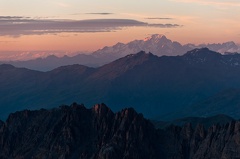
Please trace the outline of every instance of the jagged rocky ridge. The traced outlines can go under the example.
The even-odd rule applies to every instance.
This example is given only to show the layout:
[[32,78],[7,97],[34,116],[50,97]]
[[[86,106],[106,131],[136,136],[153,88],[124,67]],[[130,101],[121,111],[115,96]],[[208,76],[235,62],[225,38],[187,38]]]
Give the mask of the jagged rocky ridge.
[[108,107],[103,104],[97,104],[89,110],[82,105],[78,105],[75,103],[70,106],[62,106],[57,109],[47,110],[43,109],[36,111],[32,111],[26,110],[14,113],[10,115],[5,123],[1,124],[0,131],[0,158],[4,159],[19,158],[44,158],[48,159],[55,158],[70,158],[74,159],[81,158],[106,159],[144,159],[148,158],[155,159],[214,159],[235,159],[240,157],[240,121],[233,121],[224,125],[213,125],[207,131],[202,125],[198,125],[193,129],[190,123],[182,127],[176,126],[171,126],[166,129],[155,129],[153,125],[140,114],[136,113],[132,108],[123,109],[121,112],[113,113]]
[[59,109],[32,111],[27,110],[11,114],[8,118],[5,124],[1,127],[0,134],[0,158],[40,158],[85,158],[87,159],[92,158],[101,159],[106,158],[110,159],[135,158],[157,158],[159,152],[153,150],[157,149],[153,139],[157,137],[157,135],[153,126],[149,121],[145,120],[141,114],[137,114],[132,108],[125,109],[120,112],[114,114],[110,109],[103,104],[96,105],[90,109],[86,109],[83,105],[72,104],[71,106],[61,106]]

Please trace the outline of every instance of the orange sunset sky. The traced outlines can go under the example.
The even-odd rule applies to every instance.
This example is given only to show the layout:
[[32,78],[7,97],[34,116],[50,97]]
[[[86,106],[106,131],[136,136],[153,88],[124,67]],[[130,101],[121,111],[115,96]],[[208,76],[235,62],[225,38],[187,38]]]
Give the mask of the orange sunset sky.
[[56,0],[37,0],[33,1],[27,0],[9,0],[7,1],[1,1],[0,10],[0,56],[8,56],[8,51],[15,51],[16,54],[23,52],[34,51],[62,51],[62,54],[70,54],[74,52],[90,52],[96,50],[105,46],[109,46],[119,42],[125,43],[137,39],[143,39],[151,34],[163,34],[173,41],[177,41],[183,44],[190,43],[198,44],[201,43],[220,43],[228,41],[233,41],[238,44],[240,43],[240,0],[152,0],[148,1],[142,0],[133,0],[129,1],[125,0],[119,1],[106,0],[102,1],[96,0],[90,0],[86,1],[78,0],[64,0],[60,1]]

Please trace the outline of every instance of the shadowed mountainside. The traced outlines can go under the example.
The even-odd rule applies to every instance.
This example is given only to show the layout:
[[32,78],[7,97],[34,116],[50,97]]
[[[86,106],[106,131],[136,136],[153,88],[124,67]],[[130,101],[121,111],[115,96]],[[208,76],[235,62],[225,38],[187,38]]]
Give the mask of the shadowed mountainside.
[[207,129],[213,125],[219,124],[222,125],[226,124],[234,120],[234,119],[226,115],[220,114],[218,115],[207,117],[188,117],[172,120],[174,121],[155,121],[157,120],[152,121],[152,122],[156,128],[165,128],[171,126],[171,125],[180,126],[182,127],[183,126],[186,124],[191,123],[192,127],[194,128],[199,124],[203,125],[206,129]]
[[108,107],[103,104],[98,104],[89,109],[75,103],[70,106],[63,106],[49,110],[42,109],[35,111],[26,110],[10,114],[6,122],[1,125],[0,130],[0,156],[2,159],[25,158],[64,158],[68,159],[72,158],[115,159],[143,159],[148,158],[155,159],[159,158],[166,159],[208,159],[212,158],[231,159],[239,158],[240,152],[240,121],[233,121],[221,126],[217,124],[206,129],[201,125],[198,124],[194,129],[189,123],[181,127],[177,126],[171,126],[165,129],[155,129],[153,125],[140,114],[136,113],[133,108],[128,108],[114,114]]
[[1,159],[8,158],[50,158],[94,158],[99,159],[104,158],[108,159],[137,158],[156,158],[160,155],[155,150],[156,148],[153,142],[156,135],[153,125],[148,121],[144,119],[142,115],[138,114],[131,108],[125,109],[115,114],[107,107],[104,104],[96,105],[90,109],[86,109],[83,105],[72,104],[71,107],[67,106],[62,106],[58,109],[46,110],[42,109],[38,111],[29,111],[27,110],[11,114],[4,125],[0,129],[0,155]]
[[[133,107],[138,111],[142,113],[149,118],[155,118],[162,120],[185,117],[187,115],[176,115],[172,112],[181,112],[181,110],[186,110],[194,104],[199,103],[204,100],[217,93],[231,88],[240,89],[240,55],[236,54],[222,55],[218,53],[211,51],[206,48],[192,50],[181,56],[177,56],[167,57],[169,56],[158,57],[150,53],[141,52],[121,58],[113,62],[98,68],[91,68],[80,65],[63,66],[48,72],[44,72],[34,71],[23,68],[16,68],[10,65],[0,65],[0,93],[1,97],[0,102],[1,117],[5,119],[10,112],[27,108],[27,109],[50,108],[56,105],[68,104],[74,101],[88,105],[104,102],[108,104],[114,111],[120,110],[124,107],[129,106]],[[220,108],[210,115],[222,114],[231,115],[233,118],[239,116],[238,111],[232,112],[228,112],[232,109],[224,109]],[[201,106],[199,108],[188,112],[187,116],[191,116],[194,111],[196,116],[200,116]],[[175,116],[170,116],[169,113]]]

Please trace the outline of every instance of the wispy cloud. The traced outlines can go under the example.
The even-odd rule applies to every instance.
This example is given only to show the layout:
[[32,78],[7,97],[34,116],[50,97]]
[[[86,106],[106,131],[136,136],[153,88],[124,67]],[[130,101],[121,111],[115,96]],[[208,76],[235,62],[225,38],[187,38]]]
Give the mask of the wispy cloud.
[[111,15],[115,13],[101,12],[103,13],[86,13],[84,14],[97,15]]
[[30,17],[28,17],[14,16],[0,16],[0,20],[8,20],[15,19],[19,19],[26,18],[24,19],[28,18]]
[[157,20],[172,20],[174,18],[161,17],[149,17],[144,19]]
[[169,0],[172,1],[178,2],[189,3],[197,3],[202,5],[206,5],[219,6],[217,7],[222,6],[224,7],[229,6],[227,7],[231,6],[233,7],[240,6],[240,1],[238,0]]
[[181,27],[184,25],[172,24],[147,24],[147,26],[153,27],[166,28],[172,28]]
[[161,24],[159,23],[155,24],[143,22],[131,19],[99,19],[77,20],[67,20],[45,19],[34,19],[23,17],[12,17],[8,16],[6,17],[0,16],[0,36],[7,36],[18,37],[24,35],[36,35],[49,34],[68,33],[72,33],[95,32],[108,32],[120,30],[123,28],[136,27],[149,27],[170,28],[181,27],[181,25],[175,24]]

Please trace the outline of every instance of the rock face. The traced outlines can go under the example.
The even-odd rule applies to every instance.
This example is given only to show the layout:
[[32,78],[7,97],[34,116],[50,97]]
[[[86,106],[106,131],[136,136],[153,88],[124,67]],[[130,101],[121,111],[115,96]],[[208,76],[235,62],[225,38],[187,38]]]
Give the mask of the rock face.
[[49,110],[42,109],[37,111],[32,111],[26,110],[19,112],[10,115],[5,123],[1,122],[0,133],[0,159],[17,158],[15,159],[27,158],[52,159],[56,158],[69,159],[81,158],[104,159],[144,159],[148,158],[155,159],[224,159],[236,159],[240,157],[240,121],[233,121],[222,126],[218,125],[213,125],[206,130],[203,125],[198,125],[193,129],[191,124],[187,124],[182,127],[176,126],[171,126],[163,130],[154,128],[153,125],[140,114],[136,113],[133,108],[124,109],[120,112],[114,114],[105,104],[98,104],[90,109],[86,109],[83,105],[78,105],[75,103],[70,106],[61,106],[60,108]]
[[[173,127],[175,126],[171,127],[164,133],[168,136],[164,136],[167,140],[165,143],[166,148],[167,158],[191,159],[236,159],[240,157],[240,142],[239,144],[240,136],[240,122],[232,121],[224,126],[214,125],[206,131],[203,126],[199,125],[194,129],[188,124],[181,128]],[[167,149],[171,150],[173,152],[167,151]]]
[[104,158],[108,159],[117,158],[115,159],[130,158],[156,158],[157,154],[153,151],[154,145],[150,139],[155,137],[154,128],[150,122],[144,119],[142,115],[137,114],[133,109],[125,109],[120,112],[115,114],[107,107],[103,104],[99,105],[95,105],[92,109],[87,109],[82,105],[74,104],[70,106],[61,106],[60,109],[32,111],[25,110],[25,111],[15,113],[10,115],[5,124],[1,127],[0,134],[0,158],[40,158],[38,159],[47,158],[96,158],[100,159]]

